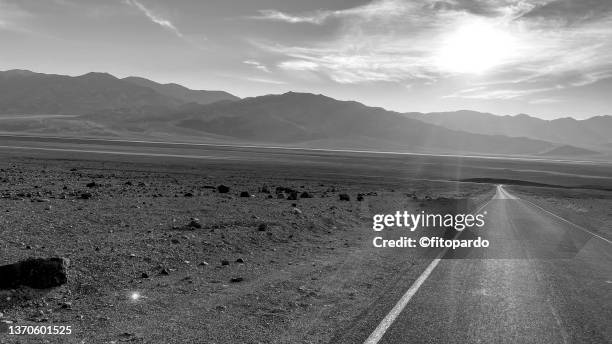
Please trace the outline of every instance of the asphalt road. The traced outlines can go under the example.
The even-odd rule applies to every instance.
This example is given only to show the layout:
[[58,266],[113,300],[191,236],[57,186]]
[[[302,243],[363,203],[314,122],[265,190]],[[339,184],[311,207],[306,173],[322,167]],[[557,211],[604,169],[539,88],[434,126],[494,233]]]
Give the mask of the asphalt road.
[[[350,339],[370,343],[612,343],[612,243],[568,222],[525,200],[520,200],[499,185],[496,195],[481,211],[487,211],[486,224],[477,234],[490,241],[490,248],[458,252],[449,251],[429,273],[425,271],[421,277],[426,277],[398,315],[387,328],[380,329],[381,317],[368,319],[379,325],[378,336],[373,335],[372,327],[364,326],[364,332]],[[461,240],[469,235],[467,231],[460,236]]]

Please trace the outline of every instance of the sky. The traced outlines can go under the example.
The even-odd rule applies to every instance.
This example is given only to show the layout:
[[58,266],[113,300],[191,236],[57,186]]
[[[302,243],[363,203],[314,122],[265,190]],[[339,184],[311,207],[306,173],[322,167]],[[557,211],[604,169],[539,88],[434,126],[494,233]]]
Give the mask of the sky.
[[244,97],[291,91],[315,93],[403,112],[430,112],[468,109],[504,115],[525,113],[546,119],[564,117],[585,118],[612,113],[612,0],[318,0],[168,0],[0,0],[0,70],[23,69],[46,73],[78,75],[92,71],[107,72],[119,77],[140,76],[164,83],[175,82],[194,89],[223,90]]

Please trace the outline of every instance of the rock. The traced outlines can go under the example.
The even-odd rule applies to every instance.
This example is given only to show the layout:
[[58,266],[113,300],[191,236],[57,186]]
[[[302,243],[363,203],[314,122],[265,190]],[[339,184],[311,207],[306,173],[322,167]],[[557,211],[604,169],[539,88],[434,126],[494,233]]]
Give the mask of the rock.
[[229,187],[222,184],[217,187],[217,191],[220,193],[227,193],[231,190],[230,189]]
[[89,188],[93,188],[98,186],[99,185],[95,182],[93,181],[91,182],[86,184],[87,187]]
[[293,213],[297,215],[302,214],[302,211],[301,210],[297,208],[293,208],[292,211]]
[[179,240],[175,238],[171,239],[171,242],[174,244],[178,244],[179,242]]
[[238,283],[243,281],[245,279],[241,277],[233,277],[235,278],[231,278],[230,281],[232,283]]
[[227,260],[222,260],[221,263],[222,266],[227,266],[231,263]]
[[266,231],[268,226],[267,225],[266,223],[261,223],[260,225],[259,223],[258,230],[261,231]]
[[93,194],[86,192],[80,194],[79,198],[82,199],[86,200],[91,198]]
[[238,258],[237,260],[236,258],[236,263],[244,264],[245,262],[246,261],[242,258]]
[[149,276],[146,272],[145,273],[144,271],[141,275],[141,278],[145,279],[150,277]]
[[277,187],[275,191],[277,192],[275,193],[283,193],[290,194],[294,192],[296,192],[298,191],[288,187]]
[[344,194],[339,194],[339,200],[342,201],[350,201],[350,196],[348,194],[342,193]]
[[169,271],[165,268],[161,268],[160,273],[159,271],[159,275],[169,275]]
[[127,186],[131,186],[134,184],[130,181],[128,181],[123,184]]
[[305,191],[300,194],[300,198],[312,198],[312,195]]
[[362,195],[361,193],[357,195],[357,201],[363,201],[364,199],[363,193]]
[[0,266],[0,289],[13,289],[19,286],[28,286],[35,289],[45,289],[59,286],[67,283],[67,272],[70,262],[68,258],[31,258],[17,263]]
[[194,196],[193,193],[189,192],[186,192],[184,195],[184,197],[192,197]]
[[71,309],[72,307],[72,303],[70,302],[65,302],[61,303],[60,307],[64,309]]
[[268,186],[267,185],[263,185],[260,189],[260,192],[269,194],[271,192]]
[[250,193],[247,191],[243,191],[240,193],[240,197],[250,197]]
[[201,262],[197,265],[204,266],[208,266],[209,264],[208,262],[204,261]]
[[199,219],[195,218],[191,218],[189,223],[188,226],[189,228],[194,229],[201,229],[202,227],[201,222],[200,224]]
[[283,193],[279,193],[278,195],[277,193],[277,199],[284,199],[285,197]]
[[291,192],[287,197],[287,200],[297,200],[298,198],[298,192],[296,191]]

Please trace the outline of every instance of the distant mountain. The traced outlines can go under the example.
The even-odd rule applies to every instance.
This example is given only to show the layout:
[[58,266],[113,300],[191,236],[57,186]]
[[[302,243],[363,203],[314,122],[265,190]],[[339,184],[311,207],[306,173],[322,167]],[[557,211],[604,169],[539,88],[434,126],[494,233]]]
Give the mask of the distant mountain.
[[88,73],[84,75],[74,77],[61,75],[45,74],[22,70],[11,70],[0,73],[0,114],[74,114],[79,115],[97,111],[119,109],[132,109],[146,106],[157,107],[177,107],[182,101],[160,94],[149,88],[123,81],[107,73]]
[[227,92],[223,91],[193,90],[174,83],[162,84],[155,82],[151,80],[139,77],[127,77],[122,80],[141,86],[150,88],[161,94],[181,100],[185,102],[193,102],[201,104],[208,104],[220,101],[231,101],[237,100],[241,99]]
[[[0,71],[0,131],[55,135],[157,138],[179,140],[271,144],[301,147],[442,153],[529,155],[548,154],[557,155],[574,155],[597,154],[597,149],[582,151],[567,141],[578,142],[601,143],[602,151],[610,151],[603,145],[610,142],[609,117],[598,117],[584,121],[566,120],[545,121],[524,115],[503,117],[467,111],[431,114],[403,114],[365,105],[352,101],[341,101],[321,95],[294,92],[241,99],[220,91],[194,91],[175,84],[162,85],[146,79],[135,77],[120,79],[105,73],[90,73],[76,77],[38,73],[22,70]],[[556,149],[560,144],[570,146]]]
[[490,153],[501,154],[535,154],[554,148],[552,144],[540,140],[508,138],[500,136],[472,134],[448,129],[408,118],[402,114],[364,105],[353,101],[340,101],[321,95],[289,92],[281,95],[270,95],[244,99],[239,101],[194,107],[152,120],[172,123],[178,127],[197,130],[203,133],[225,136],[241,140],[272,143],[295,144],[312,147],[339,148],[361,148],[368,147],[383,150]]
[[544,152],[539,155],[546,156],[569,157],[574,157],[594,155],[602,154],[599,152],[577,147],[565,145],[564,146],[560,146]]
[[569,145],[581,146],[593,148],[607,144],[612,142],[612,116],[599,116],[584,120],[578,120],[571,118],[564,118],[552,120],[545,120],[522,114],[514,116],[499,116],[488,113],[463,110],[454,112],[416,113],[405,113],[407,117],[429,123],[442,126],[449,129],[458,130],[474,133],[492,135],[502,135],[512,137],[524,137]]

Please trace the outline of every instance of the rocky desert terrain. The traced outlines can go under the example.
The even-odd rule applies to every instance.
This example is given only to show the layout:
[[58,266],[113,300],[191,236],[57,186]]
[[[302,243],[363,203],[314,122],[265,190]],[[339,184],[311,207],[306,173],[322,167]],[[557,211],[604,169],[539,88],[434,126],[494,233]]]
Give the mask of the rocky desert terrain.
[[31,158],[8,154],[0,162],[0,226],[2,230],[0,264],[9,264],[31,257],[63,257],[70,260],[67,283],[57,288],[37,290],[26,287],[0,291],[0,319],[4,324],[71,325],[74,333],[63,336],[0,336],[1,343],[289,343],[324,343],[350,337],[351,327],[377,325],[359,323],[361,313],[386,312],[390,306],[381,300],[400,298],[404,286],[417,277],[431,259],[405,250],[378,250],[372,247],[371,214],[400,210],[425,210],[454,211],[474,206],[492,195],[491,185],[415,181],[411,182],[377,176],[367,178],[341,167],[309,168],[308,164],[246,163],[219,160],[195,163],[184,160],[142,159]]

